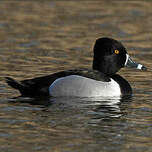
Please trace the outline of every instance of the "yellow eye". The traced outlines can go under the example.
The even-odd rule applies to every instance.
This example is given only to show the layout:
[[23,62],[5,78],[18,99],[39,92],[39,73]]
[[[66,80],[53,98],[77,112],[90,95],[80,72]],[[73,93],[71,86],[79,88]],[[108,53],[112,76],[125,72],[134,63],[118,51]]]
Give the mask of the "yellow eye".
[[116,54],[119,54],[119,50],[114,50],[115,55]]

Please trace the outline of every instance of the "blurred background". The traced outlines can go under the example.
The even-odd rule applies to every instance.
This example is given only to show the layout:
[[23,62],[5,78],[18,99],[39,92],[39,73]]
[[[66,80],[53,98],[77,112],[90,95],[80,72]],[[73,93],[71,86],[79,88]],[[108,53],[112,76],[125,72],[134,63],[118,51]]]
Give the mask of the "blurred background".
[[[113,151],[130,152],[151,152],[152,146],[152,126],[151,122],[152,118],[152,105],[151,101],[152,97],[152,82],[151,78],[152,54],[152,1],[148,0],[136,1],[111,1],[109,0],[95,1],[86,0],[82,1],[66,0],[40,1],[27,1],[19,0],[17,1],[1,1],[0,6],[0,97],[0,151],[6,152],[28,151],[71,152],[109,152]],[[127,100],[117,99],[113,101],[120,104],[111,105],[111,99],[97,99],[93,102],[88,99],[33,99],[35,100],[24,99],[24,104],[20,98],[19,101],[11,98],[19,95],[18,91],[8,87],[3,78],[9,76],[20,80],[50,74],[62,70],[77,68],[91,68],[92,64],[93,47],[95,40],[100,37],[111,37],[120,41],[124,44],[133,59],[149,68],[148,72],[142,72],[126,68],[121,70],[119,74],[129,81],[133,89],[134,94],[132,98]]]

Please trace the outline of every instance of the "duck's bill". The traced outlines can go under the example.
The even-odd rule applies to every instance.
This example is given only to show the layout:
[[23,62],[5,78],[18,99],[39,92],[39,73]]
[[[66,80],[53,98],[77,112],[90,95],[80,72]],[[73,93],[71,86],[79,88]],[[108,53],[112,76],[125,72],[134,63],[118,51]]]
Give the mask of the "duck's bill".
[[132,68],[135,68],[141,70],[147,70],[147,68],[141,64],[139,64],[133,61],[127,53],[126,55],[126,59],[125,66]]

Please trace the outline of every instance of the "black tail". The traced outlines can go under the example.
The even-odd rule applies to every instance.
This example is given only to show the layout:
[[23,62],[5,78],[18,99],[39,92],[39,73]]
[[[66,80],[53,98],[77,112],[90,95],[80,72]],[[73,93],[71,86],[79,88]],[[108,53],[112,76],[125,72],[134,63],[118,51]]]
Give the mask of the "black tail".
[[6,77],[6,81],[8,85],[20,91],[21,94],[24,94],[25,86],[19,82],[9,77]]

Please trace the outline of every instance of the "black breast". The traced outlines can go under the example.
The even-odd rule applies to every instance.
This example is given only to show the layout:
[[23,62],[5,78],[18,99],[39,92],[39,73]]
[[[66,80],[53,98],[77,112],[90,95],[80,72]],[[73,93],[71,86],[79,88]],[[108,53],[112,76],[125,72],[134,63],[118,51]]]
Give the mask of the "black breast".
[[130,85],[124,78],[117,74],[116,74],[112,76],[111,75],[112,79],[113,79],[119,84],[121,91],[121,92],[123,96],[128,95],[132,95],[132,89]]

